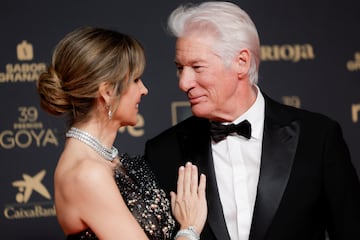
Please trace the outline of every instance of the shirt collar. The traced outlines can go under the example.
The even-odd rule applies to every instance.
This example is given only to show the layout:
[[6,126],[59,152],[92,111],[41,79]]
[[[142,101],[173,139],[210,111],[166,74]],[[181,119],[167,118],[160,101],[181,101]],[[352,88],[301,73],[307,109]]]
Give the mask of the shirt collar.
[[246,119],[250,122],[252,131],[251,132],[251,137],[257,139],[261,139],[262,137],[264,123],[265,113],[265,101],[263,96],[258,86],[254,85],[255,86],[257,91],[257,95],[256,99],[254,103],[246,112],[236,119],[233,123],[236,124]]

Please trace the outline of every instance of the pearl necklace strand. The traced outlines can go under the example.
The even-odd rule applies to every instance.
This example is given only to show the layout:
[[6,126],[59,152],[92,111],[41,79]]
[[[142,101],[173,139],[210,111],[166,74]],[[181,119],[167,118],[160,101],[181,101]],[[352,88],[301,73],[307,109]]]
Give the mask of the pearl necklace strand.
[[118,149],[113,146],[112,145],[111,149],[105,146],[97,139],[88,133],[77,128],[73,127],[71,127],[66,134],[66,137],[70,138],[71,137],[77,139],[81,141],[90,147],[107,160],[112,161],[118,156]]

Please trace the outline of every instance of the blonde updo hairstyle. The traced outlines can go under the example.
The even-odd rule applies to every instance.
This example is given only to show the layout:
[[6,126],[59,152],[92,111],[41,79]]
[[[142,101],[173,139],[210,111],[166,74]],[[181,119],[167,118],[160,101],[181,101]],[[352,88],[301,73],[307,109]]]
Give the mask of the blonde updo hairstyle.
[[40,104],[43,109],[54,116],[67,115],[69,119],[69,126],[79,122],[86,121],[91,115],[95,103],[95,99],[99,96],[99,87],[101,83],[107,82],[113,87],[114,96],[118,101],[122,93],[127,89],[128,83],[132,80],[140,77],[144,70],[145,66],[145,61],[144,50],[141,44],[135,39],[127,35],[114,31],[100,28],[90,27],[83,27],[75,30],[66,35],[57,45],[53,53],[52,62],[47,71],[41,74],[37,83],[37,87],[40,98]]

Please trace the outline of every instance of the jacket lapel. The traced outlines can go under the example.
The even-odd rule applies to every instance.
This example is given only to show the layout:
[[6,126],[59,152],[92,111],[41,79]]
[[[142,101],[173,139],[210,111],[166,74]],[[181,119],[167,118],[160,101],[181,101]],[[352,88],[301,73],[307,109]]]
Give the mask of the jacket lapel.
[[208,230],[205,228],[211,228],[211,232],[215,235],[216,239],[226,240],[230,240],[225,221],[221,202],[219,196],[211,150],[211,144],[209,132],[209,120],[196,118],[196,124],[194,123],[195,128],[191,128],[193,131],[187,133],[183,139],[185,156],[186,161],[190,161],[197,165],[200,173],[205,173],[207,180],[206,189],[206,193],[208,208],[208,214],[207,221],[203,233]]
[[206,191],[208,206],[208,222],[209,226],[216,237],[216,239],[229,240],[231,239],[228,233],[223,212],[223,210],[219,195],[216,179],[214,167],[210,147],[208,147],[207,150],[208,151],[207,158],[203,158],[209,160],[205,161],[201,161],[200,168],[205,170],[204,171],[207,175],[207,187]]
[[284,124],[276,120],[276,118],[283,119],[287,117],[281,116],[281,112],[276,112],[277,108],[272,105],[272,101],[267,98],[264,98],[267,100],[265,126],[264,131],[262,155],[259,180],[251,230],[249,239],[254,240],[261,240],[265,239],[266,233],[278,208],[289,179],[294,159],[299,137],[300,127],[299,123],[295,121],[290,121]]

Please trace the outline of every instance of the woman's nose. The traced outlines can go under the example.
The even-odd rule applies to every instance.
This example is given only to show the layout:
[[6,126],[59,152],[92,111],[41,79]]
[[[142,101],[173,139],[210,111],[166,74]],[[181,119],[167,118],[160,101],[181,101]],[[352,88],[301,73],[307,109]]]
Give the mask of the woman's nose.
[[148,93],[148,89],[147,88],[141,80],[142,86],[142,95],[147,95]]

